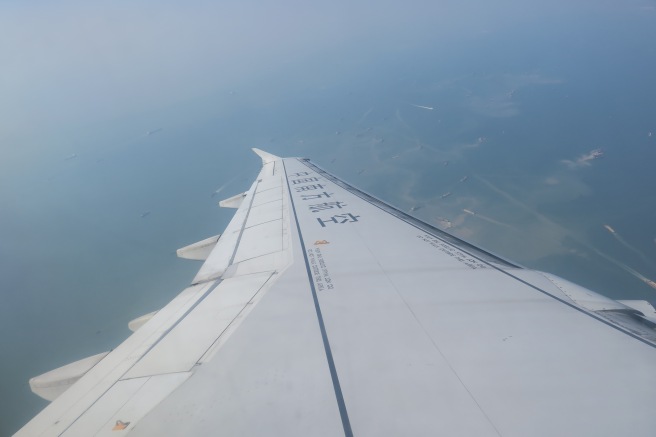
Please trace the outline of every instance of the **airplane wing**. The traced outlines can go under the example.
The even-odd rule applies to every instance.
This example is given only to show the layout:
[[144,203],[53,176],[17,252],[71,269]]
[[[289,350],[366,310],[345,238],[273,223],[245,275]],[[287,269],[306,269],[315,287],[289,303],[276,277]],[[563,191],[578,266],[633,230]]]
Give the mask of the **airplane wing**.
[[16,434],[20,436],[101,436],[224,435],[373,436],[390,435],[507,436],[656,435],[656,312],[647,302],[616,302],[556,276],[529,270],[473,246],[412,217],[338,179],[306,159],[281,158],[256,149],[264,166],[249,190],[220,203],[237,211],[223,233],[178,250],[180,257],[205,260],[191,285],[163,308],[130,323],[135,332],[112,352],[91,357],[32,379],[32,390],[54,401]]

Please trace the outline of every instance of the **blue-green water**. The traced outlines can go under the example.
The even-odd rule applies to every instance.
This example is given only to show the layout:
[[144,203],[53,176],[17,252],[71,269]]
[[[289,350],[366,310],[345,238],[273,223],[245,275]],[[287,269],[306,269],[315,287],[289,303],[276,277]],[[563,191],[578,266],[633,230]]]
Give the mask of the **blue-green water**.
[[[1,129],[0,192],[0,435],[12,433],[47,404],[29,392],[28,378],[85,356],[113,348],[129,335],[127,321],[163,306],[188,283],[200,265],[175,258],[174,249],[222,231],[234,211],[216,208],[216,201],[247,189],[261,165],[249,147],[258,147],[282,156],[307,156],[326,169],[381,198],[459,236],[527,266],[550,271],[612,297],[656,301],[656,291],[639,278],[656,279],[656,172],[652,171],[656,156],[656,12],[649,2],[591,3],[534,9],[510,2],[490,8],[483,5],[358,5],[354,11],[286,5],[252,15],[246,6],[230,5],[232,27],[214,32],[211,17],[224,20],[222,11],[207,3],[184,9],[171,3],[143,15],[143,5],[133,7],[144,23],[103,18],[109,12],[69,4],[62,6],[101,24],[101,30],[78,28],[99,46],[46,60],[58,68],[51,82],[38,76],[30,57],[62,48],[65,41],[28,41],[14,27],[4,31],[25,53],[5,47],[16,73],[24,67],[30,80],[1,85],[22,99],[0,103],[5,122]],[[128,30],[117,53],[97,32]],[[12,11],[33,25],[38,12]],[[155,32],[164,16],[176,32]],[[594,149],[602,149],[603,159],[581,159]],[[76,62],[85,55],[103,65]],[[233,45],[210,44],[228,38]],[[123,45],[135,41],[132,52]]]

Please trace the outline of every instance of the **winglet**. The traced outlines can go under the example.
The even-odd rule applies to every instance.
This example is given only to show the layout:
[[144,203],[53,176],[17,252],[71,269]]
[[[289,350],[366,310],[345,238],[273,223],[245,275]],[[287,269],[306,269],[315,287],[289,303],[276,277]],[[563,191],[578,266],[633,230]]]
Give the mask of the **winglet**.
[[252,148],[253,152],[260,156],[264,165],[272,162],[279,159],[281,158],[277,156],[264,151],[257,148]]

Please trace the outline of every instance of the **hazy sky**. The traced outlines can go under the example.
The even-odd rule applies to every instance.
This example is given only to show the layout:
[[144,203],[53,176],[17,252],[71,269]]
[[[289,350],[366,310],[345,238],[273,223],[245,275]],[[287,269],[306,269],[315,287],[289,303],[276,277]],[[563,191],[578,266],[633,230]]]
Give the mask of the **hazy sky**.
[[[261,81],[274,85],[288,74],[318,81],[363,65],[381,55],[389,55],[425,45],[427,58],[440,49],[491,33],[509,32],[538,23],[548,23],[558,17],[565,33],[571,31],[568,15],[579,12],[572,20],[581,20],[580,25],[585,29],[586,3],[598,10],[605,7],[600,2],[577,2],[575,7],[566,2],[554,6],[516,1],[487,2],[385,1],[342,1],[322,3],[241,1],[208,2],[81,2],[3,2],[0,6],[0,51],[3,67],[0,91],[1,138],[13,138],[28,131],[115,117],[161,107],[223,89],[231,89]],[[535,28],[537,37],[542,29]]]

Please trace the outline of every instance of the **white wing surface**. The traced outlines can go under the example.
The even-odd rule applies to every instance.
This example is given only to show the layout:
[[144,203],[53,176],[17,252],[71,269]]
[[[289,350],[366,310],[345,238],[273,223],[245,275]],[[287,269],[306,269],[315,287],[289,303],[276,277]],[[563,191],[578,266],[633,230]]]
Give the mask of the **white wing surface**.
[[[264,167],[249,190],[221,203],[238,210],[223,234],[180,249],[180,256],[205,261],[190,286],[165,307],[134,322],[136,332],[115,349],[79,372],[80,365],[69,367],[62,384],[77,380],[17,434],[21,436],[152,436],[175,435],[395,436],[404,435],[509,436],[656,435],[656,334],[654,309],[646,302],[618,303],[555,276],[521,268],[415,219],[341,181],[305,159],[281,158],[256,149]],[[57,371],[34,383],[57,385]],[[70,368],[78,369],[79,375],[72,379]]]

